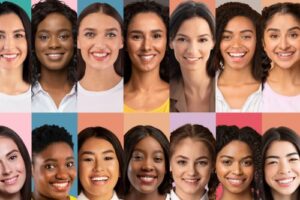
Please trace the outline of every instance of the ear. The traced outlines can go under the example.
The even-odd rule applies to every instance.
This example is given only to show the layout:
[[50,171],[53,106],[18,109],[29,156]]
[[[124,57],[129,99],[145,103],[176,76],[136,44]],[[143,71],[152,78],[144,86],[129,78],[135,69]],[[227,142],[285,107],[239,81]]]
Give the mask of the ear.
[[171,39],[169,42],[169,45],[170,49],[174,49],[173,42]]
[[81,49],[79,40],[77,38],[77,48],[80,49]]
[[121,50],[124,46],[124,38],[122,36],[121,41],[120,48]]

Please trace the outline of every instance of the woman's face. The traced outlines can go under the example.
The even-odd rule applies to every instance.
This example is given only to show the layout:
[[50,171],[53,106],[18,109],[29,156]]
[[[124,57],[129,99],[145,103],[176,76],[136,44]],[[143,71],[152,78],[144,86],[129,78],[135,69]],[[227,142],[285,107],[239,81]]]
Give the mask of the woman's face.
[[249,147],[246,143],[239,141],[232,141],[223,147],[221,151],[217,154],[216,165],[216,170],[217,176],[219,180],[223,186],[224,191],[231,193],[238,194],[249,191],[250,189],[250,185],[253,179],[254,174],[253,157],[252,153]]
[[164,152],[161,146],[157,140],[150,136],[148,136],[143,139],[137,143],[131,156],[128,168],[127,175],[132,187],[130,188],[140,193],[147,194],[151,193],[156,192],[159,186],[162,182],[164,178],[166,172],[165,165],[166,159],[164,155]]
[[65,199],[68,195],[71,187],[76,175],[75,161],[72,148],[68,144],[64,142],[58,142],[51,144],[39,153],[33,155],[33,162],[32,173],[34,181],[34,189],[36,194],[52,199]]
[[26,176],[26,170],[23,158],[17,146],[13,140],[9,138],[2,136],[0,136],[1,151],[0,152],[0,194],[6,195],[10,195],[14,194],[19,193],[23,186],[25,182]]
[[78,47],[81,51],[81,55],[86,64],[86,67],[90,67],[97,70],[102,70],[108,68],[112,68],[119,55],[119,51],[123,46],[122,33],[120,25],[117,20],[110,16],[99,12],[87,15],[81,22],[79,28],[78,43]]
[[275,66],[277,66],[284,69],[288,69],[292,67],[298,67],[300,64],[300,20],[299,20],[290,14],[286,14],[276,13],[268,22],[266,28],[264,32],[264,48],[269,58],[274,62]]
[[253,23],[248,17],[238,16],[231,19],[227,24],[224,29],[221,40],[220,47],[221,54],[224,60],[224,67],[229,67],[237,70],[247,68],[251,68],[256,46],[256,31],[255,27]]
[[152,12],[146,13],[140,13],[135,15],[131,20],[128,26],[127,37],[127,47],[128,53],[132,63],[132,67],[136,70],[142,72],[152,71],[154,69],[159,69],[160,64],[164,57],[166,49],[167,39],[167,31],[163,21],[158,15]]
[[212,34],[209,26],[206,20],[202,18],[198,17],[193,17],[193,18],[185,20],[180,26],[174,38],[170,44],[171,48],[174,49],[175,56],[180,65],[182,70],[195,70],[201,68],[205,69],[206,63],[209,57],[211,49],[213,48],[214,43]]
[[84,189],[85,194],[89,197],[95,197],[106,196],[110,197],[113,193],[114,188],[117,183],[120,173],[119,164],[115,150],[111,143],[106,140],[98,138],[90,138],[84,142],[79,152],[79,175],[80,181]]
[[208,149],[204,143],[198,140],[191,138],[185,138],[179,142],[176,146],[173,154],[170,161],[172,175],[176,185],[176,192],[179,197],[183,198],[189,195],[202,195],[209,180],[212,169],[212,162],[210,153]]
[[273,141],[266,152],[264,164],[265,179],[267,183],[271,188],[273,196],[279,195],[280,196],[284,195],[285,196],[290,196],[299,188],[300,182],[300,160],[299,153],[293,144],[289,142],[285,141]]
[[22,67],[25,60],[28,52],[27,47],[26,35],[24,27],[21,20],[17,15],[13,13],[5,14],[0,15],[0,70],[2,71],[3,69],[8,70]]
[[37,31],[35,37],[35,47],[36,55],[42,66],[46,70],[61,70],[66,68],[70,62],[73,56],[74,50],[74,44],[72,32],[72,26],[70,21],[64,15],[57,13],[51,13],[42,21],[38,24]]

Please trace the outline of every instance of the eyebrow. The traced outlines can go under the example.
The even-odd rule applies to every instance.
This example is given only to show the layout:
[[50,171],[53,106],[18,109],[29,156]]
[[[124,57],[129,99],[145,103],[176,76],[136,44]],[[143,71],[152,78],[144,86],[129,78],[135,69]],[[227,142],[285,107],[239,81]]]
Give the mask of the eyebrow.
[[[281,157],[272,155],[270,156],[266,156],[265,160],[266,159],[281,159],[279,158]],[[293,152],[288,154],[285,156],[288,157],[295,155],[300,155],[296,152]]]
[[[144,153],[145,153],[145,151],[141,149],[136,148],[136,149],[133,150],[133,154],[136,150],[137,151]],[[161,150],[157,150],[153,152],[151,152],[155,154],[156,153],[163,153],[163,154],[165,153]]]
[[[300,27],[298,26],[294,26],[296,27],[289,28],[288,31],[299,30],[300,30]],[[278,32],[281,30],[279,29],[274,28],[270,28],[266,30],[267,32],[271,31],[275,31]]]
[[[143,31],[137,30],[133,30],[128,33],[130,34],[134,33],[139,34],[143,34]],[[155,32],[153,33],[159,32],[163,32],[163,30],[159,29],[154,29],[156,30],[151,30],[151,33]]]
[[[25,32],[25,30],[23,29],[16,29],[18,30],[14,30],[13,33],[20,32]],[[5,31],[0,30],[0,33],[4,33],[5,35]]]
[[[221,155],[223,156],[220,156],[220,158],[227,158],[234,159],[234,157],[225,155]],[[242,160],[250,158],[252,159],[252,156],[250,155],[248,155],[244,157],[239,160]]]
[[5,155],[8,156],[13,153],[19,153],[19,150],[15,149],[12,150]]
[[[118,32],[120,31],[116,28],[108,28],[104,30],[108,32],[110,31],[114,31]],[[83,31],[96,31],[96,29],[94,28],[84,28]]]
[[[249,32],[254,33],[254,31],[249,29],[245,29],[245,30],[240,31],[240,33],[245,33]],[[228,30],[224,30],[223,33],[226,33],[224,32],[228,33],[233,34],[233,31]]]
[[[189,158],[185,156],[181,155],[179,155],[177,156],[175,157],[178,158],[189,160]],[[210,159],[206,156],[201,156],[196,159],[197,160],[206,159]]]
[[[57,159],[49,158],[48,160],[47,158],[44,162],[44,163],[49,162],[57,162]],[[72,156],[68,157],[67,156],[66,160],[72,160],[76,159]]]
[[[85,151],[81,153],[80,156],[87,154],[88,155],[94,155],[97,153],[90,151]],[[102,154],[115,153],[113,150],[109,149],[110,150],[103,151]]]
[[[181,33],[179,33],[175,35],[177,36],[190,37],[186,35]],[[202,37],[209,36],[209,34],[202,34],[200,35],[196,36],[198,37]]]
[[[72,30],[66,29],[58,29],[60,30],[55,30],[55,32],[64,32],[62,31],[72,32]],[[51,30],[43,29],[39,30],[38,29],[37,33],[40,32],[51,32]]]

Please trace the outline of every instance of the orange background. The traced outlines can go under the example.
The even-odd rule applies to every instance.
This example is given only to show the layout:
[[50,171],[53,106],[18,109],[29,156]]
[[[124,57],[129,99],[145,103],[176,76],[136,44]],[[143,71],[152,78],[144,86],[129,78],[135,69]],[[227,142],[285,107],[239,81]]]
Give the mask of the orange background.
[[[205,4],[206,4],[206,5],[210,10],[215,17],[215,1],[211,0],[193,0],[196,2],[201,2]],[[177,5],[181,3],[181,2],[188,1],[186,0],[170,0],[169,5],[169,10],[170,14],[173,12]]]
[[96,126],[100,126],[108,129],[114,133],[118,138],[120,141],[122,145],[123,143],[123,114],[121,113],[94,113],[78,113],[78,133],[85,128],[90,127]]
[[169,139],[170,131],[169,133],[170,128],[169,115],[168,113],[144,113],[140,114],[136,113],[126,113],[128,114],[124,114],[124,134],[130,129],[135,126],[140,125],[148,125],[155,126],[153,127],[160,129]]
[[262,8],[266,6],[269,6],[276,3],[281,2],[287,2],[300,3],[300,0],[261,0],[261,2]]
[[263,133],[270,128],[274,127],[285,126],[291,129],[292,129],[300,135],[300,122],[299,124],[300,117],[300,113],[269,113],[265,114],[262,114],[262,131]]

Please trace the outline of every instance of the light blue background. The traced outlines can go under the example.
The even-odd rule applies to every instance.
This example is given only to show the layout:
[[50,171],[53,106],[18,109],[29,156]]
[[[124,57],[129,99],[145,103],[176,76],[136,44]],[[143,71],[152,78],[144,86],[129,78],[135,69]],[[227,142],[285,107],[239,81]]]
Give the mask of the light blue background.
[[78,16],[79,16],[83,9],[89,5],[96,2],[105,3],[107,3],[113,7],[118,11],[122,18],[123,18],[123,0],[78,0],[77,3],[77,12]]

